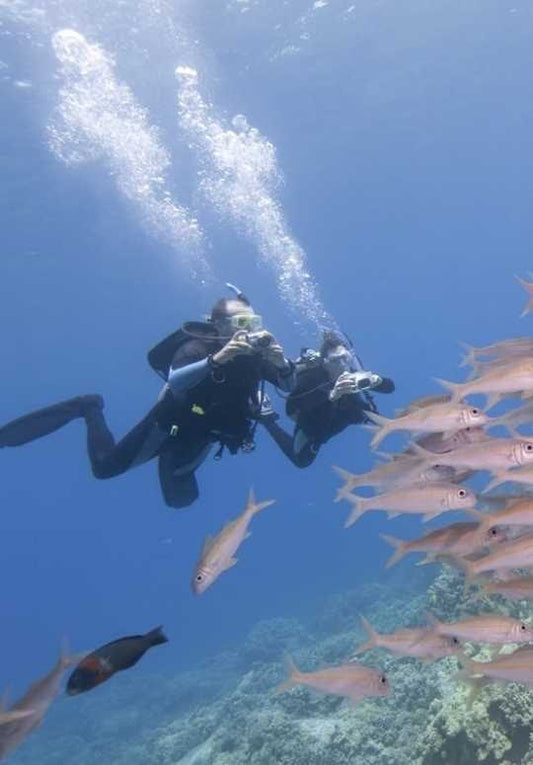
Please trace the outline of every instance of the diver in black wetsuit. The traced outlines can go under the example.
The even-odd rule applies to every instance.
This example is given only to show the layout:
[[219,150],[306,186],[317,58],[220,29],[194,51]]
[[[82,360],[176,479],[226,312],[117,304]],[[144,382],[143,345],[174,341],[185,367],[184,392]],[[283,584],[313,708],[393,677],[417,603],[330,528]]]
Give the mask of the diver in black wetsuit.
[[103,412],[103,398],[98,395],[80,396],[25,415],[0,428],[0,447],[21,445],[51,433],[78,417],[86,421],[88,452],[94,476],[103,479],[121,474],[158,456],[160,484],[166,504],[175,508],[189,506],[199,497],[195,472],[215,443],[219,443],[221,452],[225,447],[232,453],[253,450],[254,418],[261,403],[261,386],[265,380],[288,392],[294,385],[294,365],[286,359],[283,350],[270,333],[261,330],[261,317],[255,314],[247,298],[232,285],[228,285],[235,293],[235,298],[218,300],[207,322],[190,322],[164,340],[149,353],[149,363],[166,381],[156,404],[148,413],[120,442],[116,442],[106,423]]
[[296,384],[286,401],[286,414],[295,421],[293,435],[287,433],[277,422],[278,416],[267,402],[263,405],[258,418],[284,453],[295,466],[303,468],[309,466],[315,459],[321,446],[335,435],[343,431],[348,425],[369,422],[364,410],[378,411],[369,390],[390,394],[395,388],[392,380],[364,370],[361,363],[347,339],[335,331],[325,331],[320,352],[305,349],[296,363]]

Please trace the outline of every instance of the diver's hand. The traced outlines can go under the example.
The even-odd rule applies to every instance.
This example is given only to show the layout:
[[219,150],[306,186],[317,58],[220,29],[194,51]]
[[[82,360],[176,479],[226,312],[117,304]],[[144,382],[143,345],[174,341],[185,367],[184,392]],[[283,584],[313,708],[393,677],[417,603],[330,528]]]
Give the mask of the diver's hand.
[[329,396],[330,401],[337,401],[342,397],[348,395],[352,395],[358,392],[358,386],[354,373],[344,372],[338,377],[332,390],[330,391]]
[[280,370],[285,370],[289,368],[290,363],[285,356],[283,348],[272,335],[271,337],[271,341],[269,345],[262,350],[261,354],[263,359],[271,363],[275,367]]
[[247,341],[245,332],[237,331],[233,336],[219,351],[212,356],[213,362],[218,365],[224,365],[238,356],[245,355],[251,355],[256,351],[251,344]]

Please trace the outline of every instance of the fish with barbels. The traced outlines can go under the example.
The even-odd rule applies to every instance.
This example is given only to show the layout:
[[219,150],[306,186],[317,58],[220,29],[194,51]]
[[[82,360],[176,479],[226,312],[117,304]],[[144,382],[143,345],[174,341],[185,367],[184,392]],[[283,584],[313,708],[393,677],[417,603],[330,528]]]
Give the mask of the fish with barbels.
[[533,486],[533,465],[528,464],[516,469],[506,469],[492,470],[493,477],[492,479],[483,490],[483,493],[487,493],[496,487],[508,482],[528,486]]
[[533,648],[528,646],[522,646],[511,654],[500,654],[490,661],[480,662],[461,660],[463,668],[456,677],[473,680],[480,678],[485,681],[503,681],[511,683],[519,683],[528,687],[533,687]]
[[522,318],[529,313],[533,312],[533,282],[528,282],[523,279],[519,277],[516,277],[521,286],[523,287],[526,292],[528,298],[527,302],[522,311],[521,316]]
[[487,530],[492,526],[512,526],[533,526],[533,496],[525,497],[509,502],[504,508],[489,514],[474,510],[472,512],[480,524],[480,530]]
[[476,495],[469,488],[451,483],[429,483],[395,489],[372,497],[363,497],[344,491],[342,497],[353,505],[353,509],[345,523],[345,527],[351,526],[366,512],[373,510],[384,510],[390,519],[403,514],[421,514],[424,521],[430,520],[445,512],[463,510],[467,512],[476,505]]
[[498,645],[510,643],[528,643],[533,642],[533,630],[523,622],[508,616],[499,614],[484,614],[467,617],[459,621],[450,623],[438,621],[433,615],[428,614],[428,619],[434,632],[442,636],[452,636],[465,641]]
[[275,692],[280,693],[298,685],[307,687],[321,694],[342,696],[348,698],[352,704],[356,704],[365,698],[370,697],[386,696],[390,694],[390,687],[388,679],[385,674],[376,669],[354,663],[331,667],[312,672],[301,672],[296,666],[290,657],[286,655],[285,660],[288,677],[277,688]]
[[394,565],[406,555],[413,553],[424,553],[428,556],[424,562],[432,562],[436,556],[446,553],[460,557],[480,553],[506,540],[506,534],[504,530],[494,525],[487,529],[480,528],[480,524],[476,522],[457,522],[445,527],[434,530],[418,539],[410,540],[402,540],[388,534],[380,534],[381,538],[393,548],[394,552],[384,565],[387,569]]
[[504,397],[521,392],[523,398],[529,398],[533,396],[533,358],[520,358],[515,361],[488,371],[480,376],[463,383],[457,383],[444,380],[436,380],[448,390],[452,397],[452,402],[459,402],[467,396],[475,394],[482,394],[487,396],[486,411],[493,407]]
[[431,661],[462,652],[462,647],[458,638],[454,636],[446,636],[440,635],[428,627],[408,628],[400,629],[390,634],[379,634],[365,618],[361,616],[362,624],[369,640],[362,645],[358,646],[354,652],[354,656],[375,648],[383,648],[397,656],[417,658],[423,661]]
[[338,491],[335,499],[336,503],[341,500],[346,492],[358,487],[365,486],[383,489],[411,485],[415,483],[427,483],[452,481],[456,474],[453,468],[445,466],[435,466],[427,467],[417,458],[404,457],[400,454],[398,458],[378,465],[369,472],[362,474],[355,474],[334,465],[333,470],[346,482]]
[[64,648],[53,669],[45,676],[31,685],[26,693],[6,713],[18,715],[18,719],[13,719],[0,726],[0,759],[4,758],[16,749],[42,722],[48,710],[59,692],[61,682],[64,671],[75,662],[75,658],[66,655]]
[[371,442],[372,449],[376,447],[391,433],[397,431],[409,431],[415,433],[426,433],[437,432],[451,435],[467,427],[473,427],[486,426],[489,422],[489,418],[481,409],[461,403],[453,403],[448,395],[440,397],[431,397],[437,399],[437,403],[426,404],[422,406],[415,406],[402,416],[394,418],[388,418],[371,411],[366,412],[367,417],[379,427]]
[[495,474],[499,471],[527,465],[533,465],[533,440],[522,438],[517,439],[509,438],[492,438],[484,442],[477,444],[468,444],[437,456],[416,443],[411,444],[412,449],[420,458],[425,460],[427,466],[436,464],[472,470],[486,470]]
[[195,568],[191,586],[195,594],[202,594],[208,587],[212,585],[223,572],[233,567],[238,561],[235,554],[241,544],[251,533],[248,528],[253,517],[263,509],[273,504],[276,500],[268,500],[260,503],[256,503],[254,492],[250,489],[247,505],[241,515],[226,524],[214,538],[208,536],[205,541],[200,558]]
[[95,650],[83,658],[78,664],[68,679],[66,691],[68,695],[77,695],[91,690],[106,681],[116,673],[133,667],[151,647],[169,642],[160,626],[143,635],[139,635],[124,637],[108,643]]
[[499,417],[493,417],[489,427],[501,426],[505,427],[511,436],[517,438],[522,437],[517,428],[526,425],[533,425],[533,402],[530,402],[516,409],[512,409]]
[[483,597],[493,595],[500,595],[511,600],[533,600],[533,577],[529,576],[515,577],[506,579],[491,581],[477,581],[480,590],[474,597]]
[[483,573],[494,571],[498,572],[512,569],[529,568],[533,566],[533,532],[502,543],[482,558],[471,561],[456,556],[446,555],[440,557],[444,560],[450,561],[464,571],[467,581],[471,581]]
[[493,360],[514,359],[529,356],[533,354],[533,337],[522,337],[501,341],[481,348],[462,343],[461,344],[466,353],[459,366],[465,366],[474,364],[483,357],[487,357]]

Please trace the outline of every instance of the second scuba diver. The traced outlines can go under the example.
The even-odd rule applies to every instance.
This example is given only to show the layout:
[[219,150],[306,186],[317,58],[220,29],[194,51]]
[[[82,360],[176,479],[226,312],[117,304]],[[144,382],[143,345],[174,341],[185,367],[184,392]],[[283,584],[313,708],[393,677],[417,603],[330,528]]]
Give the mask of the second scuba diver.
[[286,414],[295,421],[294,432],[290,435],[277,422],[278,416],[268,404],[262,407],[259,419],[280,448],[293,464],[302,468],[309,466],[315,459],[321,446],[335,435],[343,431],[348,425],[369,422],[364,410],[376,412],[377,408],[369,392],[390,393],[396,389],[392,380],[369,371],[365,371],[351,344],[344,336],[334,331],[325,331],[320,351],[304,349],[296,364],[296,384],[286,401]]
[[214,444],[219,443],[219,455],[225,447],[232,453],[252,450],[256,416],[261,404],[261,388],[266,380],[287,393],[294,385],[294,365],[286,358],[282,348],[271,334],[263,330],[261,317],[255,314],[247,298],[235,287],[228,285],[235,294],[235,298],[222,298],[214,306],[207,322],[188,322],[149,352],[149,364],[166,381],[156,404],[148,413],[120,442],[116,442],[105,421],[102,396],[96,395],[81,396],[38,410],[8,423],[0,429],[0,447],[19,446],[54,432],[74,419],[84,418],[87,429],[87,448],[94,476],[102,479],[116,476],[157,457],[161,489],[167,506],[178,508],[190,506],[199,496],[195,471],[205,459]]

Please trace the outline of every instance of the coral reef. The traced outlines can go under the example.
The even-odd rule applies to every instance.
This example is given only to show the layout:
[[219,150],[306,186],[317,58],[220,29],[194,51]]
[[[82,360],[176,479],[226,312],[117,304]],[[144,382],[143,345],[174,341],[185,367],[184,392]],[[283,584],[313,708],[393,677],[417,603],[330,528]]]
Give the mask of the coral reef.
[[[463,579],[452,567],[430,568],[435,579],[425,592],[418,579],[399,588],[383,581],[324,601],[312,625],[281,618],[258,622],[238,649],[215,657],[195,668],[168,678],[138,673],[84,698],[60,700],[42,731],[37,732],[12,758],[13,765],[64,765],[71,763],[82,765],[190,765],[403,765],[472,764],[478,762],[497,765],[533,765],[533,693],[517,685],[489,685],[475,692],[455,678],[460,665],[452,657],[428,665],[412,659],[399,659],[378,648],[363,655],[363,662],[384,669],[393,690],[391,697],[366,700],[354,708],[336,696],[320,696],[300,687],[279,695],[272,692],[284,677],[283,653],[289,651],[300,668],[307,671],[344,661],[364,638],[357,614],[363,613],[384,633],[405,626],[424,623],[427,609],[444,621],[485,610],[501,610],[523,618],[530,612],[523,603],[507,603],[500,598],[479,599],[474,589],[464,595]],[[478,649],[475,659],[488,658],[488,649]]]

